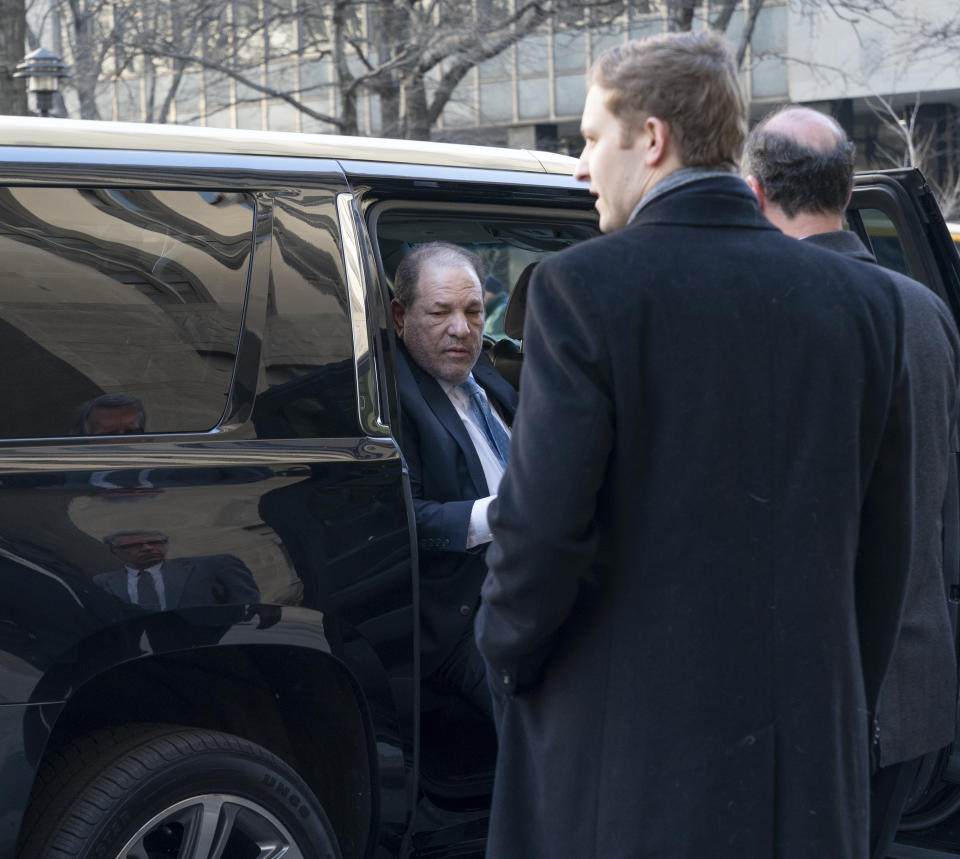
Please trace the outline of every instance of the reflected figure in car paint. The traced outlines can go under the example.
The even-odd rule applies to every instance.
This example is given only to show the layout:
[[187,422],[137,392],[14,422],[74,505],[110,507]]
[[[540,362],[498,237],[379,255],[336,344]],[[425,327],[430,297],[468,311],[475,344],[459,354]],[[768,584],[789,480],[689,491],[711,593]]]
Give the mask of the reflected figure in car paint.
[[120,531],[104,537],[104,543],[123,564],[121,569],[100,574],[94,577],[94,583],[118,598],[148,611],[156,611],[212,605],[260,603],[260,593],[250,571],[238,557],[226,554],[167,559],[169,539],[163,532],[151,530]]
[[86,402],[79,407],[76,421],[72,434],[90,436],[142,434],[146,432],[146,412],[143,402],[138,397],[128,394],[119,393],[102,395]]

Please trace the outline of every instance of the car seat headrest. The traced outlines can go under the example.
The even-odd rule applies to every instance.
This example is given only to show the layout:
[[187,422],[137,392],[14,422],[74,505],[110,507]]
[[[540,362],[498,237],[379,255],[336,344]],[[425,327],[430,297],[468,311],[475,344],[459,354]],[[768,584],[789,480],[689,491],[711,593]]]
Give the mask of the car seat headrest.
[[533,262],[526,266],[520,274],[512,291],[504,315],[504,331],[508,337],[517,340],[522,339],[528,286],[533,271],[537,263]]

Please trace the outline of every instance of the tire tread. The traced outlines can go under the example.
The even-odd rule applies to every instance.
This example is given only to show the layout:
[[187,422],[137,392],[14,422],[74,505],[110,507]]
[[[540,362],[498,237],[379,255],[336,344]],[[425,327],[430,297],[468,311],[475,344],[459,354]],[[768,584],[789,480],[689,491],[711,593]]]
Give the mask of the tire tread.
[[[116,805],[143,780],[172,763],[197,755],[228,752],[274,767],[285,766],[275,755],[258,745],[237,736],[205,729],[151,724],[136,724],[102,729],[78,738],[47,755],[40,765],[30,803],[24,819],[20,859],[71,859],[78,856],[91,839],[93,832]],[[57,821],[55,828],[51,828],[50,821]]]

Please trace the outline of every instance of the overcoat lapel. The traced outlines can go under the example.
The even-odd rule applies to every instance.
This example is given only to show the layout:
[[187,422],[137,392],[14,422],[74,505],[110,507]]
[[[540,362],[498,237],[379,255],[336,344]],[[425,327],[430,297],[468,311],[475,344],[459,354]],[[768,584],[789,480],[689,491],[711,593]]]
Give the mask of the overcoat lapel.
[[497,404],[502,418],[508,426],[512,426],[517,406],[517,393],[482,355],[480,360],[475,365],[472,371],[475,379],[485,390],[489,398]]
[[161,569],[164,573],[164,589],[166,605],[168,610],[176,608],[180,605],[185,585],[193,570],[193,565],[184,559],[174,559],[169,561],[165,561]]
[[125,567],[117,571],[112,572],[97,582],[102,582],[108,592],[125,602],[130,603],[130,599],[127,587],[127,571]]
[[411,361],[411,366],[414,371],[416,380],[425,401],[439,421],[455,440],[464,455],[468,472],[477,492],[478,499],[487,496],[489,492],[481,464],[475,449],[459,416],[449,398],[434,378],[421,370]]

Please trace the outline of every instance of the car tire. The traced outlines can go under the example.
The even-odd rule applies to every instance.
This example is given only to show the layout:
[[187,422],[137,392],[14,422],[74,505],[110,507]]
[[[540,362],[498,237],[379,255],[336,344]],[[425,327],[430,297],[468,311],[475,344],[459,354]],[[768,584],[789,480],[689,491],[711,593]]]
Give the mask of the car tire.
[[140,725],[97,731],[56,750],[43,761],[26,817],[20,859],[153,859],[158,856],[185,859],[228,859],[253,855],[282,855],[287,859],[341,859],[336,837],[319,801],[292,768],[269,751],[243,738],[215,731],[166,725]]

